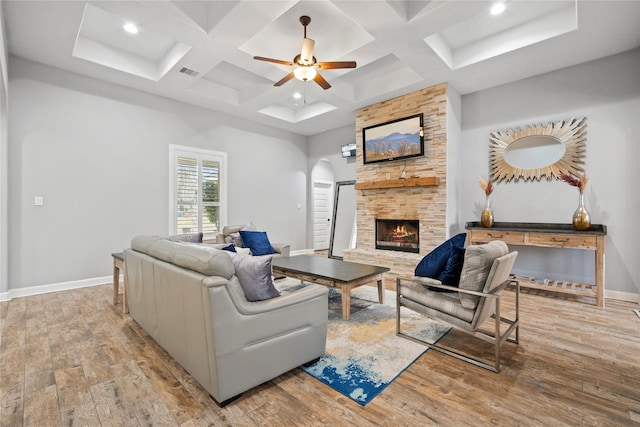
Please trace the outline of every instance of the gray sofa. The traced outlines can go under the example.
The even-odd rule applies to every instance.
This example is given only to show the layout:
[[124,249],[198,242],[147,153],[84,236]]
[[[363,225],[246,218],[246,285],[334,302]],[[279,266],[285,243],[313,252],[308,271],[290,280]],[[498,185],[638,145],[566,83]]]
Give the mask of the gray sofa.
[[301,365],[318,358],[324,353],[327,329],[328,289],[319,285],[310,285],[265,301],[248,302],[237,277],[231,257],[224,251],[205,245],[171,241],[161,237],[139,236],[132,240],[130,249],[124,250],[130,316],[201,384],[218,403],[222,404],[247,390]]

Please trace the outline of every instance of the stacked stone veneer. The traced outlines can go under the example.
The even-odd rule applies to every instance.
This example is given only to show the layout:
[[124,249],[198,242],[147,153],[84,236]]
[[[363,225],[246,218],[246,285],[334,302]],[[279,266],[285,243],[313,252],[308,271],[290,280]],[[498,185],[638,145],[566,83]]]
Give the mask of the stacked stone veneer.
[[[447,101],[447,83],[437,85],[360,109],[356,115],[357,182],[383,181],[387,179],[398,179],[404,168],[406,177],[438,177],[440,182],[438,186],[365,190],[357,190],[357,247],[344,252],[344,260],[387,267],[392,270],[386,275],[386,288],[395,289],[395,277],[413,275],[415,267],[421,258],[446,239],[446,207]],[[399,161],[363,165],[362,142],[362,128],[413,115],[423,112],[424,124],[425,156]],[[390,219],[418,219],[420,223],[420,254],[375,249],[375,218]]]

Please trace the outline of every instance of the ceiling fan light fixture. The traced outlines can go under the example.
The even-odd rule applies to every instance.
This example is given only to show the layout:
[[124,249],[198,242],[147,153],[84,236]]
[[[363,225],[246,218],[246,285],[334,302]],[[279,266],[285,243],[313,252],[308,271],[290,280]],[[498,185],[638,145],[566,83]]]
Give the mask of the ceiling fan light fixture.
[[318,72],[314,69],[316,68],[308,67],[297,67],[293,72],[295,77],[299,80],[303,81],[312,80],[316,77],[317,73]]

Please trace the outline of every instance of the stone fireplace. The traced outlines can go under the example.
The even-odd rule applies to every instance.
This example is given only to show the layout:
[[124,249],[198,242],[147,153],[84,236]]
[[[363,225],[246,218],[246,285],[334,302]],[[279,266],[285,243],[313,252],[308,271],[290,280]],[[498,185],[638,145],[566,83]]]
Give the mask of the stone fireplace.
[[[356,248],[344,251],[344,260],[391,268],[385,275],[385,286],[389,289],[395,289],[395,277],[412,277],[416,266],[424,255],[446,240],[448,224],[447,207],[452,201],[447,198],[448,102],[447,83],[434,86],[363,108],[356,112],[356,143],[357,237]],[[413,115],[423,112],[424,122],[425,156],[402,161],[383,162],[364,165],[362,157],[362,128]],[[416,247],[406,241],[398,242],[388,237],[389,233],[378,229],[376,222],[380,219],[410,219],[416,221]],[[399,250],[411,246],[411,252]],[[405,234],[412,234],[405,224]]]
[[415,253],[419,253],[419,220],[383,219],[376,218],[376,226],[375,249],[382,250],[388,250]]

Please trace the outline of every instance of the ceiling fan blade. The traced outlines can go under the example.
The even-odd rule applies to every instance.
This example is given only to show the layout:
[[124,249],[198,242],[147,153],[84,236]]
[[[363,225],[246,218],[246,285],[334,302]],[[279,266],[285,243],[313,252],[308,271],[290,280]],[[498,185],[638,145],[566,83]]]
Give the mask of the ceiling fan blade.
[[258,56],[254,56],[253,59],[263,61],[270,62],[287,66],[291,66],[295,65],[292,62],[286,61],[270,58]]
[[332,86],[319,74],[321,73],[317,73],[313,80],[324,89],[326,90],[330,88]]
[[294,73],[292,72],[291,72],[288,74],[283,78],[279,81],[274,84],[274,86],[280,86],[292,79],[294,77]]
[[355,61],[336,61],[332,62],[320,62],[315,65],[320,69],[329,69],[350,68],[356,68],[356,65],[357,66]]

